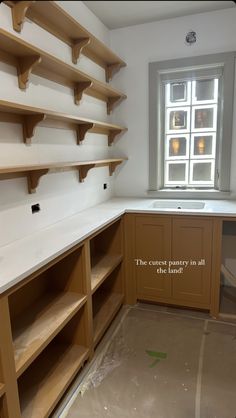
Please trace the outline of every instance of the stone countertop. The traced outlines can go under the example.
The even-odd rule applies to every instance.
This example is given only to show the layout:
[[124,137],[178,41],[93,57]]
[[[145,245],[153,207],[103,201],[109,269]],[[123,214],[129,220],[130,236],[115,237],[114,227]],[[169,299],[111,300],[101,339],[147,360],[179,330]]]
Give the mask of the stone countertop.
[[47,228],[46,228],[0,248],[0,292],[1,294],[67,250],[71,248],[125,213],[144,213],[182,215],[213,216],[236,217],[236,201],[216,200],[200,201],[205,203],[204,209],[161,209],[153,208],[153,203],[158,199],[140,198],[114,198],[106,202],[80,212]]

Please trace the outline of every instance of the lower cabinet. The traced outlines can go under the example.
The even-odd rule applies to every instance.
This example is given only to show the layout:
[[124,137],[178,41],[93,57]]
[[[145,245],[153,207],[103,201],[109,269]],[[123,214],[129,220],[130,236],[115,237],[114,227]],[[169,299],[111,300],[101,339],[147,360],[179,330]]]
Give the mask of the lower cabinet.
[[132,215],[135,217],[133,239],[134,253],[134,273],[136,285],[136,298],[142,300],[147,300],[176,305],[206,309],[210,309],[211,281],[212,247],[212,220],[208,218],[186,216],[144,215]]
[[0,418],[48,418],[52,413],[64,393],[72,381],[86,362],[91,359],[95,348],[123,303],[124,298],[123,269],[123,220],[119,218],[93,234],[84,241],[53,260],[12,288],[0,297],[0,318],[4,326],[0,327]]
[[[171,259],[171,220],[166,218],[147,216],[136,217],[136,230],[135,245],[137,292],[139,295],[144,297],[167,298],[171,297],[172,288],[171,277],[163,272],[163,273],[156,274],[157,266],[151,264],[153,260],[159,260],[163,262]],[[162,263],[160,263],[160,268],[165,269]]]

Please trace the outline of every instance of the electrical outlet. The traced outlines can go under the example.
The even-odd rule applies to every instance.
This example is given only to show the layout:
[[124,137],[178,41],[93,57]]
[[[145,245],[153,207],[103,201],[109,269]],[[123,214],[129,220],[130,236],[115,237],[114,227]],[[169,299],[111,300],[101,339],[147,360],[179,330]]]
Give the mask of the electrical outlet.
[[40,205],[38,202],[37,204],[33,204],[31,207],[32,214],[39,212],[41,210]]

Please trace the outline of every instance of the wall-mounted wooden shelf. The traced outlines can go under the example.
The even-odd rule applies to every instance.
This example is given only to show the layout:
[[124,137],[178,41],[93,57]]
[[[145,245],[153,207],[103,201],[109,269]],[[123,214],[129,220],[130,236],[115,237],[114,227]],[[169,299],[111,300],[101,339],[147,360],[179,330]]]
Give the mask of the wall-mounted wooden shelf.
[[88,357],[89,350],[82,346],[73,344],[69,345],[56,342],[48,347],[25,373],[20,379],[19,388],[21,403],[22,418],[44,417],[48,417],[53,410],[60,398]]
[[57,58],[9,33],[0,28],[0,60],[8,64],[16,67],[18,75],[18,80],[19,88],[25,90],[29,82],[31,73],[50,80],[73,89],[74,93],[74,98],[75,104],[79,104],[84,93],[85,93],[107,103],[107,113],[111,114],[115,106],[122,100],[126,98],[124,94],[111,87],[107,84],[101,82],[62,61]]
[[77,143],[80,145],[85,138],[87,131],[91,132],[108,135],[108,145],[111,146],[117,135],[118,135],[127,130],[125,127],[97,121],[89,119],[43,109],[30,106],[26,106],[22,104],[9,102],[0,100],[0,120],[2,120],[21,123],[23,127],[23,136],[25,144],[30,144],[35,133],[35,129],[39,123],[42,125],[53,127],[70,128],[76,131],[77,137]]
[[19,377],[40,353],[59,332],[84,304],[86,301],[86,297],[73,292],[62,292],[57,295],[54,293],[44,295],[43,299],[38,301],[21,315],[17,319],[14,323],[13,330],[13,340],[17,378]]
[[45,1],[5,1],[12,9],[12,13],[13,27],[17,32],[21,31],[26,17],[42,27],[67,44],[72,48],[72,62],[76,64],[81,53],[89,58],[105,69],[107,82],[111,80],[114,74],[122,67],[126,66],[125,62],[122,60],[107,47],[81,25],[72,17],[53,1],[47,1],[47,7],[45,7]]
[[70,162],[52,163],[37,165],[33,165],[29,166],[25,165],[20,165],[8,167],[0,167],[0,174],[5,176],[9,174],[14,175],[21,173],[27,176],[28,182],[28,189],[29,193],[34,193],[39,185],[40,178],[51,170],[58,170],[68,168],[74,168],[78,169],[79,173],[79,181],[82,183],[87,176],[89,170],[96,167],[100,167],[109,166],[109,175],[111,176],[115,170],[117,166],[127,159],[124,158],[122,159],[111,159],[88,161],[76,161]]
[[123,259],[123,255],[103,254],[99,254],[101,255],[96,255],[93,259],[93,264],[91,270],[91,286],[92,294],[93,294],[112,272],[122,261]]

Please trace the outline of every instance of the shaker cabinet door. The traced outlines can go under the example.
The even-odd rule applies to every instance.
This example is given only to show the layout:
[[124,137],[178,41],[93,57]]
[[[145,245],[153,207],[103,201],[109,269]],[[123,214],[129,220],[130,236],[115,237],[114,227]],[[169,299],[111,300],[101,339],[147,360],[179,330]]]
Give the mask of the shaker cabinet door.
[[158,273],[156,268],[168,269],[167,265],[149,265],[154,261],[162,261],[167,262],[171,256],[171,219],[166,217],[150,216],[136,216],[135,235],[135,258],[148,262],[146,266],[140,265],[135,267],[136,282],[137,290],[137,298],[142,299],[157,301],[161,298],[171,298],[171,279],[168,273]]
[[187,302],[188,306],[206,308],[210,306],[211,272],[212,238],[212,221],[208,219],[199,219],[188,217],[173,218],[172,229],[172,260],[185,260],[189,261],[188,266],[183,268],[183,274],[172,274],[172,295],[174,300],[179,300],[184,306],[184,302]]

